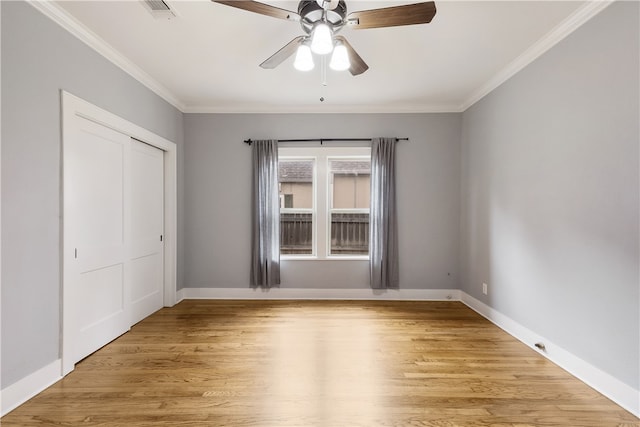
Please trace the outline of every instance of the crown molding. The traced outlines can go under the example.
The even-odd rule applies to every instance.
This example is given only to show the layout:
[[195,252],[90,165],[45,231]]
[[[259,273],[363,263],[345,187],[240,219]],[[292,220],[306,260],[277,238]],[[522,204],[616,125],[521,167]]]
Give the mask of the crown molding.
[[616,0],[592,0],[580,7],[573,13],[519,56],[480,87],[460,106],[461,111],[465,111],[473,105],[535,60],[603,10]]
[[45,0],[27,0],[29,4],[49,18],[104,57],[130,75],[153,92],[182,112],[185,108],[184,104],[169,90],[131,61],[73,17],[54,2]]
[[262,114],[275,113],[283,114],[290,113],[307,113],[311,114],[326,113],[387,113],[391,114],[428,113],[458,113],[466,110],[509,79],[615,1],[616,0],[596,0],[588,1],[528,49],[476,90],[469,98],[460,104],[420,105],[361,106],[355,105],[282,106],[268,105],[187,105],[179,99],[169,90],[77,20],[54,2],[46,0],[28,0],[28,3],[148,88],[183,113],[213,113],[217,114],[250,113]]
[[372,114],[404,114],[427,113],[457,113],[462,112],[459,105],[391,105],[387,106],[345,105],[314,105],[292,106],[264,105],[240,105],[214,106],[187,106],[182,112],[187,113],[230,114],[242,113],[261,114]]

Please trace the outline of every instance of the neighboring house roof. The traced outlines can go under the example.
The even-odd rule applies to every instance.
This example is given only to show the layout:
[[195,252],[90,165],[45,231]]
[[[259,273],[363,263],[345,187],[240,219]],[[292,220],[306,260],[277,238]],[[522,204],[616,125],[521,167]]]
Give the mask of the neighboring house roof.
[[290,161],[279,161],[279,182],[312,182],[313,170],[313,161]]
[[[279,182],[312,182],[313,170],[313,165],[312,161],[304,160],[296,161],[298,160],[281,160],[279,163]],[[336,160],[331,162],[332,170],[336,173],[343,175],[370,175],[370,164],[368,161],[346,160]]]
[[331,167],[333,171],[342,174],[347,174],[368,175],[371,173],[370,166],[370,162],[363,160],[336,160],[331,162]]

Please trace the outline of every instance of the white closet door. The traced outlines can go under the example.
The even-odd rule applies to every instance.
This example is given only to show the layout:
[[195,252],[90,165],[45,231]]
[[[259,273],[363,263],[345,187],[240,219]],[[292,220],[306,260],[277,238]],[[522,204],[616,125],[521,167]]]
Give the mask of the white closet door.
[[64,197],[65,259],[71,259],[65,285],[65,311],[69,310],[65,317],[70,323],[71,337],[65,336],[65,349],[71,352],[73,364],[80,360],[128,330],[130,326],[130,315],[127,309],[130,291],[126,255],[128,251],[125,238],[128,232],[127,210],[129,197],[125,179],[127,173],[130,144],[130,137],[88,120],[76,116],[77,126],[72,134],[65,141],[64,174]]
[[131,323],[134,324],[163,307],[163,273],[164,267],[163,234],[164,152],[159,149],[132,139],[131,156],[131,243],[130,250],[131,286]]

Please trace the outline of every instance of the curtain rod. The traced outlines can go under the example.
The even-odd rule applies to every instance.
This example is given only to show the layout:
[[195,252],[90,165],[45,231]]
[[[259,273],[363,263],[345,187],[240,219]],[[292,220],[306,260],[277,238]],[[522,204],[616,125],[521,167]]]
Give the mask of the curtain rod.
[[[313,138],[309,139],[281,139],[277,142],[320,142],[321,146],[325,142],[342,142],[365,141],[371,141],[372,138]],[[395,138],[396,142],[399,141],[407,141],[410,139],[405,137],[406,138]],[[252,139],[248,139],[243,141],[250,146],[253,142]]]

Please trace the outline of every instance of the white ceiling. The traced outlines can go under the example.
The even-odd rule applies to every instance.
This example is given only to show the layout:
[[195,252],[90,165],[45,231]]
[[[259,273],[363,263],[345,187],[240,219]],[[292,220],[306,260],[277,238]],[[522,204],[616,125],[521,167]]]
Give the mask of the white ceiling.
[[[262,69],[258,65],[295,37],[304,33],[298,23],[281,20],[214,3],[210,1],[165,0],[178,15],[172,19],[157,19],[138,1],[75,1],[50,2],[40,8],[184,112],[409,112],[462,111],[568,34],[608,4],[603,2],[557,1],[436,1],[437,13],[430,24],[378,29],[356,30],[347,27],[341,32],[371,68],[365,74],[354,77],[347,72],[327,71],[327,86],[323,89],[318,65],[311,73],[293,70],[292,57],[273,70]],[[414,1],[374,1],[346,0],[349,11],[362,10],[418,2]],[[297,11],[297,1],[265,1],[278,7]]]

